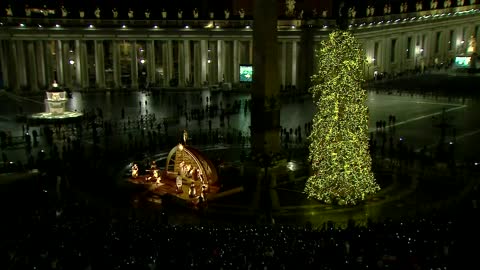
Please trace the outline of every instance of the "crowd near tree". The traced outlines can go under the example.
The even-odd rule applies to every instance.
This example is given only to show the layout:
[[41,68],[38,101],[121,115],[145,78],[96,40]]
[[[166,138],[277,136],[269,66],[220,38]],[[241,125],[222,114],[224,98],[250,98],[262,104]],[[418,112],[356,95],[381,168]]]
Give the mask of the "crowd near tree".
[[460,232],[473,229],[476,223],[459,224],[460,220],[453,216],[447,217],[434,216],[377,222],[370,221],[364,226],[359,226],[352,221],[347,226],[339,227],[329,222],[317,227],[309,223],[305,225],[274,225],[210,224],[180,225],[169,222],[168,216],[159,212],[148,216],[132,212],[118,212],[102,210],[85,202],[71,201],[56,206],[40,203],[15,214],[14,218],[2,223],[0,250],[2,269],[192,269],[207,267],[213,269],[440,269],[458,269],[462,259],[471,253],[466,252],[461,237],[466,236]]

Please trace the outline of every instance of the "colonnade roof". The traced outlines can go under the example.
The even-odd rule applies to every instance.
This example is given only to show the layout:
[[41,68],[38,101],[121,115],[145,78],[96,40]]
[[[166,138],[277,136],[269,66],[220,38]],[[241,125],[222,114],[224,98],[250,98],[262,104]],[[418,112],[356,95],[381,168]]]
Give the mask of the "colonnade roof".
[[[113,20],[79,19],[37,18],[1,17],[0,22],[0,39],[33,39],[37,38],[56,39],[86,38],[91,39],[136,39],[169,39],[173,37],[194,39],[204,39],[209,36],[219,39],[251,39],[254,20]],[[443,9],[428,11],[353,19],[349,20],[349,28],[353,31],[359,33],[367,33],[373,30],[404,28],[401,26],[422,27],[426,24],[435,23],[435,25],[442,25],[453,19],[467,19],[471,16],[480,16],[480,5],[448,9]],[[305,29],[313,30],[315,36],[323,36],[336,27],[335,20],[317,19],[315,20],[278,20],[278,28],[283,39],[298,38]]]
[[[4,9],[10,7],[14,16],[20,17],[27,15],[27,9],[31,10],[31,16],[42,16],[42,8],[49,11],[48,16],[60,17],[62,13],[62,8],[68,11],[67,18],[79,18],[79,11],[83,11],[85,18],[95,18],[95,11],[98,7],[101,12],[102,18],[113,18],[113,10],[118,11],[118,18],[128,19],[128,12],[133,11],[136,18],[144,18],[144,12],[148,11],[151,19],[162,19],[162,11],[167,11],[169,19],[177,18],[177,12],[181,10],[185,19],[194,19],[193,11],[196,10],[199,19],[206,19],[210,17],[210,12],[214,13],[217,19],[224,16],[224,11],[229,10],[230,18],[235,19],[240,18],[240,10],[244,12],[246,18],[252,18],[254,0],[191,0],[157,1],[143,0],[129,1],[125,0],[107,1],[85,1],[63,0],[5,0],[0,3],[0,16],[5,14]],[[388,13],[396,14],[404,12],[415,12],[419,3],[422,10],[452,8],[461,7],[462,4],[454,0],[449,2],[442,0],[383,0],[369,1],[347,0],[340,1],[336,0],[304,0],[298,1],[276,0],[279,18],[294,17],[313,18],[323,16],[323,12],[327,11],[327,17],[336,18],[343,8],[348,14],[348,9],[354,7],[357,17],[368,16],[368,9],[373,6],[376,14],[383,15],[385,4],[390,7]],[[464,0],[463,6],[479,4],[480,0]],[[432,8],[432,2],[437,3]],[[406,3],[406,7],[401,7]],[[293,12],[289,12],[291,8]]]

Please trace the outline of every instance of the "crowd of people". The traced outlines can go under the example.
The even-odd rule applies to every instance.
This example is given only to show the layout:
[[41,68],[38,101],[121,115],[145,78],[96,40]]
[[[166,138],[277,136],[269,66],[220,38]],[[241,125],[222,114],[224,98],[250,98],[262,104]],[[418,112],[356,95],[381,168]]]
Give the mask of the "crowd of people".
[[309,223],[304,226],[247,224],[213,224],[203,223],[191,225],[171,224],[164,213],[157,212],[147,216],[126,211],[122,214],[102,210],[78,201],[65,204],[60,208],[56,206],[31,207],[2,222],[0,249],[2,269],[198,269],[202,268],[219,269],[404,269],[458,269],[459,260],[463,255],[462,231],[473,228],[475,224],[465,225],[455,217],[433,217],[368,222],[367,226],[358,226],[353,222],[342,228],[330,222],[317,227]]
[[[152,112],[148,112],[148,102],[139,102],[137,114],[125,113],[125,108],[121,108],[118,115],[105,116],[101,107],[83,109],[83,121],[75,123],[58,123],[41,127],[36,126],[22,125],[21,137],[12,137],[11,132],[0,131],[0,142],[4,164],[8,164],[11,160],[19,164],[18,159],[12,159],[8,153],[11,148],[25,147],[26,157],[19,160],[24,164],[33,160],[30,169],[43,154],[56,160],[64,160],[68,153],[80,147],[81,141],[90,141],[99,150],[107,152],[122,150],[113,156],[126,158],[144,153],[153,154],[163,151],[167,151],[178,143],[180,135],[178,129],[179,125],[188,130],[190,144],[198,146],[221,144],[235,145],[242,148],[249,148],[250,140],[250,130],[239,130],[232,123],[232,118],[236,118],[240,115],[247,116],[251,111],[251,99],[235,99],[225,104],[213,102],[210,97],[205,97],[203,101],[199,99],[187,104],[187,100],[176,104],[170,98],[168,105],[176,108],[171,116],[167,118],[159,118]],[[311,130],[312,122],[310,121],[294,128],[280,127],[280,136],[284,146],[288,149],[306,146],[306,138]],[[21,142],[17,145],[13,142]]]

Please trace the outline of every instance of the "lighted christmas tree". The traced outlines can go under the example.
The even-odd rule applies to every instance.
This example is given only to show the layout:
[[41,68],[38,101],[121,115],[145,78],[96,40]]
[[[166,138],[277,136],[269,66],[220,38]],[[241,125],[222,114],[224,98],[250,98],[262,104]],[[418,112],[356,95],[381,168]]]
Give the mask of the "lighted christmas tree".
[[313,175],[309,177],[304,190],[309,197],[328,203],[333,203],[353,205],[366,198],[368,194],[374,193],[380,189],[375,180],[371,168],[371,158],[369,154],[368,110],[365,104],[367,96],[361,85],[363,81],[363,69],[366,58],[361,46],[350,32],[344,31],[334,31],[322,42],[321,47],[317,52],[317,63],[318,73],[312,76],[312,86],[310,90],[318,111],[314,115],[312,132],[309,137],[309,158],[312,164]]

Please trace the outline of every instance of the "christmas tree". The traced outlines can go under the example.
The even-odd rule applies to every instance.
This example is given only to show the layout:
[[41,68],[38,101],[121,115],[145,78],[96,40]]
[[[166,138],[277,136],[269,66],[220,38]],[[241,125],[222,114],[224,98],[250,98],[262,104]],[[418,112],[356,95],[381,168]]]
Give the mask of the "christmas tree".
[[317,52],[317,64],[318,72],[312,76],[312,86],[310,90],[318,112],[314,115],[312,132],[309,136],[309,153],[313,174],[308,179],[304,190],[309,197],[328,203],[333,203],[353,205],[365,199],[366,195],[374,193],[380,189],[375,180],[371,168],[371,158],[369,152],[368,121],[368,109],[365,103],[367,96],[361,85],[363,81],[363,72],[362,68],[366,62],[365,55],[360,45],[349,31],[334,31],[322,42],[321,47]]

